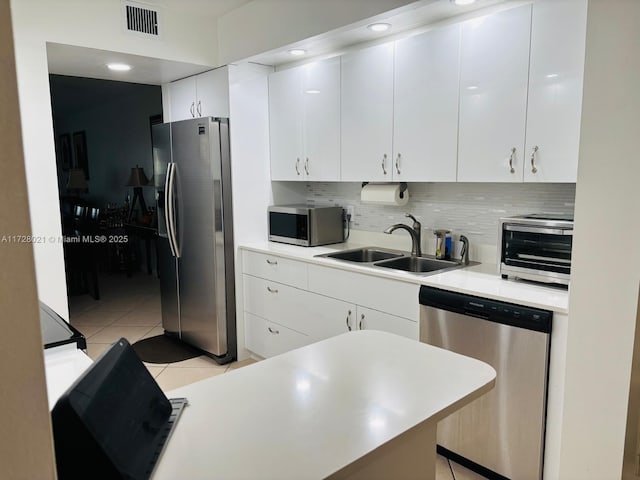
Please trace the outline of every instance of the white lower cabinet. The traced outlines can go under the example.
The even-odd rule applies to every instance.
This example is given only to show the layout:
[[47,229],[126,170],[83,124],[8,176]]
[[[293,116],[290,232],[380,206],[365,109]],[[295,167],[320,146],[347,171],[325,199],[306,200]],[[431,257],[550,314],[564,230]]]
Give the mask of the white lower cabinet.
[[356,316],[356,323],[358,330],[378,330],[392,333],[412,339],[417,340],[419,337],[419,326],[418,322],[364,307],[358,306]]
[[[246,348],[263,357],[268,357],[318,341],[351,331],[371,329],[389,332],[415,340],[419,338],[418,316],[419,312],[418,295],[418,285],[334,268],[321,266],[260,253],[244,251],[243,288]],[[294,279],[304,277],[304,282]]]
[[244,313],[245,325],[245,340],[246,348],[259,355],[265,358],[271,357],[306,345],[312,343],[307,336],[247,312]]

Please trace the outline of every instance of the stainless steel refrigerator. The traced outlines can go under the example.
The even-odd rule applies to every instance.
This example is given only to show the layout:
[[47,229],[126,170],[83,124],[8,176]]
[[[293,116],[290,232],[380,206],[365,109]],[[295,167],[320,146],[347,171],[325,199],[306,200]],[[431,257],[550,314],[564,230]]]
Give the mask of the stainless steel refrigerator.
[[234,266],[229,135],[229,119],[204,117],[195,119],[156,125],[152,127],[154,170],[158,220],[158,264],[161,287],[162,322],[165,333],[175,335],[185,342],[202,350],[222,364],[234,360],[237,354],[235,312]]

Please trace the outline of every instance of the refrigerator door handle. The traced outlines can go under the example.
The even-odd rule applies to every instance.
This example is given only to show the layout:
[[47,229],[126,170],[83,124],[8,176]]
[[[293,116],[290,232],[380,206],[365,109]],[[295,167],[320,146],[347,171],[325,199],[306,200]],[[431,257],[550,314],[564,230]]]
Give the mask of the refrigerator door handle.
[[174,257],[179,257],[175,243],[175,221],[174,214],[175,216],[174,187],[175,167],[175,163],[171,162],[168,165],[165,183],[165,204],[167,235],[171,252]]

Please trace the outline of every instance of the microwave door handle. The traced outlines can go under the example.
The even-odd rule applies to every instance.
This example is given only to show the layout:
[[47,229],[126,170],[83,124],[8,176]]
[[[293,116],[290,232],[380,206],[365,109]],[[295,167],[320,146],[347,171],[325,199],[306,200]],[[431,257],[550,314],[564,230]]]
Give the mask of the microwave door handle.
[[517,225],[505,225],[504,229],[508,231],[539,234],[545,234],[565,236],[573,236],[573,229],[556,229],[552,228],[536,227]]

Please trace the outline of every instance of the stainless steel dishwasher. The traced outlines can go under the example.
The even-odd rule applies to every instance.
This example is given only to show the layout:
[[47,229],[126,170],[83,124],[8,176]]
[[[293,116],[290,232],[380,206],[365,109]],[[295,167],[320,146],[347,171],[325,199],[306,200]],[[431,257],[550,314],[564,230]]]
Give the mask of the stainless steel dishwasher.
[[438,453],[490,479],[540,480],[542,476],[547,390],[548,364],[553,312],[422,286],[420,290],[420,341],[478,359],[491,365],[497,372],[495,388],[489,392],[438,423],[437,431]]

